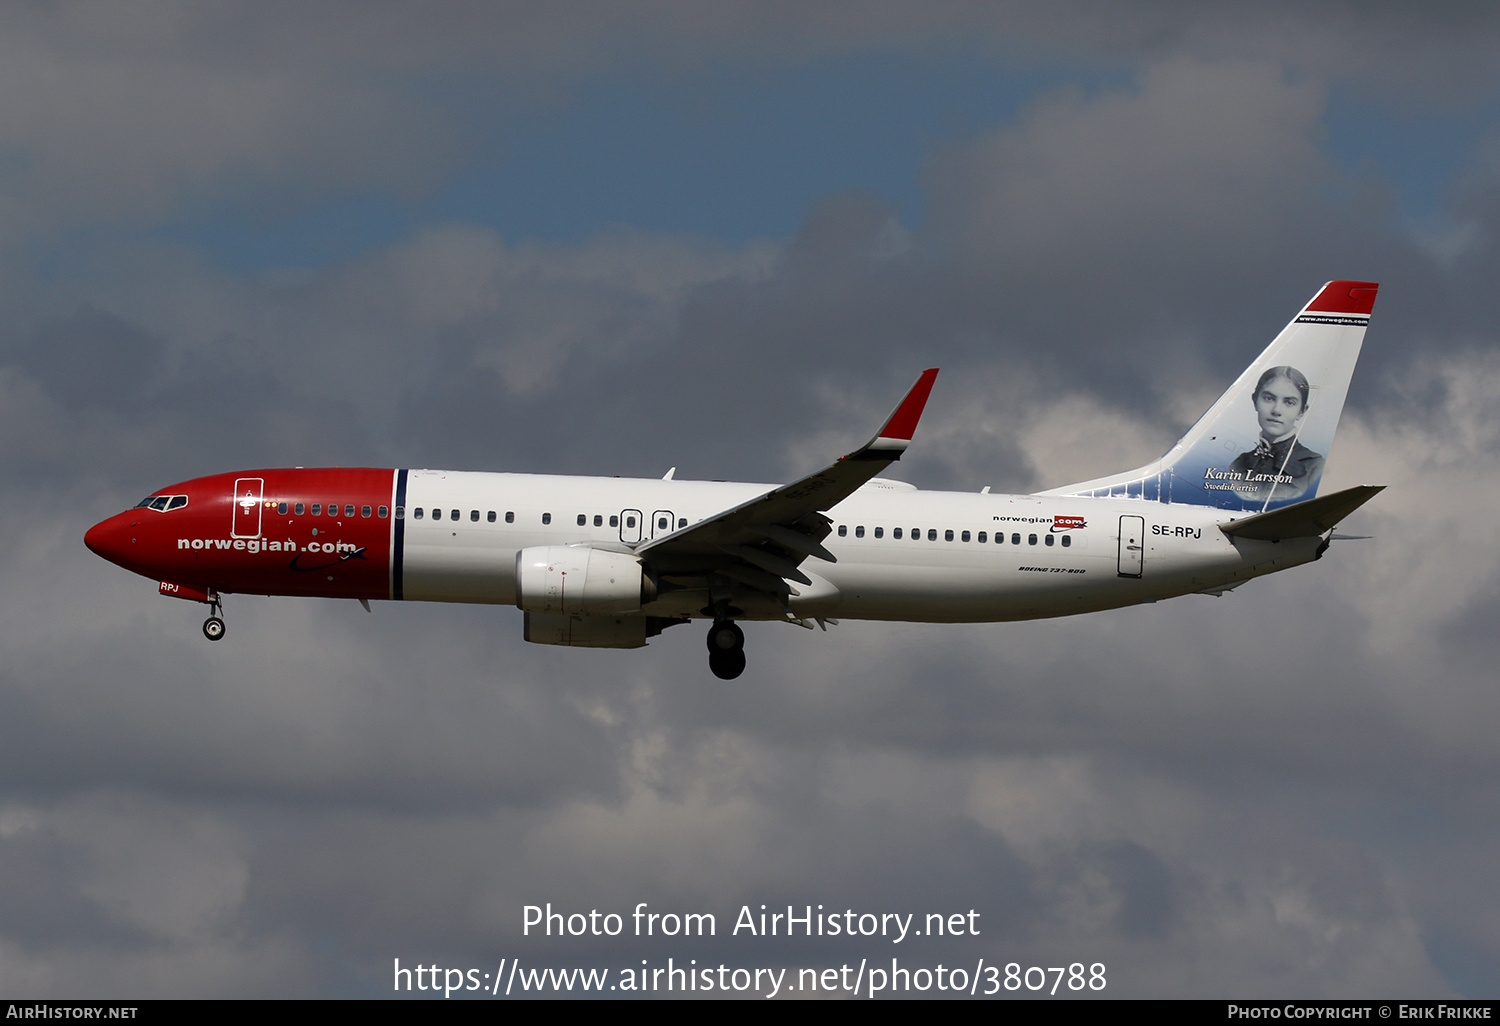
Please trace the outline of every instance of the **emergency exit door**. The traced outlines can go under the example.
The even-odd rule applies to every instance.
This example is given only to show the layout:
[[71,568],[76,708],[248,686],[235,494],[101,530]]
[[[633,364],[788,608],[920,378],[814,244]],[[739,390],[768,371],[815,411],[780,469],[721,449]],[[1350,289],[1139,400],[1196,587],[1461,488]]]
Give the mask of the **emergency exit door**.
[[641,512],[635,509],[625,509],[620,512],[620,540],[627,544],[634,544],[641,541],[643,528],[642,522],[643,518]]

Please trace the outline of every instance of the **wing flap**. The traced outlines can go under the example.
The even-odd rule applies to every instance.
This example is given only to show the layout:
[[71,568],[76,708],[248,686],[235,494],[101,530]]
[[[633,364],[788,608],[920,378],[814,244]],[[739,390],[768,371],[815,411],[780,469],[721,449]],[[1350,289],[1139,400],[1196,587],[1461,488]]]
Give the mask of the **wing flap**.
[[793,580],[810,586],[813,581],[797,568],[797,564],[788,560],[780,558],[772,553],[762,549],[743,546],[725,547],[724,551],[783,579]]
[[837,558],[817,540],[800,531],[774,524],[751,525],[749,530],[764,535],[784,547],[805,556],[814,556],[825,561],[833,563],[837,562]]

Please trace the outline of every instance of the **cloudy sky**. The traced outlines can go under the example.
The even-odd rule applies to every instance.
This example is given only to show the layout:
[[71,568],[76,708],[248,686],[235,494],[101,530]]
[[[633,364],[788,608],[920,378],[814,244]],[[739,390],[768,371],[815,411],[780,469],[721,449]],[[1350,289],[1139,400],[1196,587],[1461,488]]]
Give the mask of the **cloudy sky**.
[[[11,996],[385,996],[394,962],[470,969],[681,964],[820,968],[900,956],[903,966],[1106,963],[1111,996],[1490,996],[1500,993],[1499,545],[1485,518],[1500,499],[1500,14],[1493,5],[1084,3],[225,3],[16,4],[0,8],[0,602],[0,990]],[[668,632],[641,651],[575,651],[524,645],[517,610],[230,597],[226,641],[203,642],[200,611],[86,551],[85,528],[166,484],[221,470],[328,464],[786,481],[861,443],[923,366],[944,368],[902,475],[924,488],[1035,490],[1138,465],[1159,455],[1329,278],[1383,283],[1324,487],[1389,484],[1323,560],[1234,592],[1052,622],[957,627],[846,622],[826,634],[749,624],[747,674],[729,684],[707,674],[699,628]],[[741,905],[885,912],[980,912],[981,936],[905,942],[726,937]],[[721,936],[700,941],[522,937],[524,905],[715,913]]]

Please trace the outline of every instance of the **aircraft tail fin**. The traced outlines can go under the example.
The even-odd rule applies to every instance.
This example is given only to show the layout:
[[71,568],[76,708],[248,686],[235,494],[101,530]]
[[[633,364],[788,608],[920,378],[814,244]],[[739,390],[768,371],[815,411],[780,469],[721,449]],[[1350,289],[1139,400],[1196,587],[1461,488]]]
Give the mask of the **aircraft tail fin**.
[[1133,497],[1151,501],[1191,504],[1244,512],[1265,512],[1315,497],[1378,290],[1377,282],[1335,281],[1327,283],[1181,440],[1163,458],[1136,470],[1049,490],[1041,494]]

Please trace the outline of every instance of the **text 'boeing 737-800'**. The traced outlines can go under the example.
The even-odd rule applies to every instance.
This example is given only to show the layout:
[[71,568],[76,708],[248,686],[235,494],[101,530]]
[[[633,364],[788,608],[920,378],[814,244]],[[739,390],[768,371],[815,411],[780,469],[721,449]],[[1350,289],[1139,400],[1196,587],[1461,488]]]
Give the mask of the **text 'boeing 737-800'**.
[[1318,559],[1328,548],[1337,524],[1381,489],[1365,485],[1318,498],[1317,491],[1377,291],[1375,283],[1336,280],[1326,285],[1183,438],[1164,457],[1139,469],[1030,495],[925,491],[878,475],[908,449],[938,372],[926,370],[873,438],[863,447],[788,485],[658,480],[364,468],[252,470],[197,478],[162,489],[89,530],[84,541],[99,556],[158,582],[159,593],[210,605],[203,632],[212,641],[223,637],[222,594],[245,593],[379,600],[512,604],[523,610],[525,640],[551,645],[637,649],[668,626],[705,618],[710,667],[719,678],[736,678],[745,668],[743,620],[781,621],[811,628],[843,618],[933,622],[995,622],[1078,614],[1194,593],[1219,594],[1252,578]]

